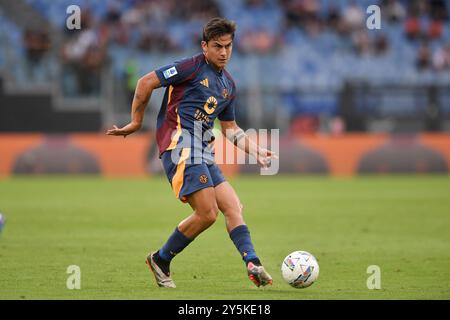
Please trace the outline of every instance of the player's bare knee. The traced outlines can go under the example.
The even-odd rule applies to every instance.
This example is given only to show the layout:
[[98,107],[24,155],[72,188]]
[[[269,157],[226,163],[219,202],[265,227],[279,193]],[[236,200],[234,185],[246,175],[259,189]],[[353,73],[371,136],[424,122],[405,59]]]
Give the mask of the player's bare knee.
[[243,213],[243,206],[240,202],[238,205],[233,207],[230,211],[231,211],[231,215],[235,217],[242,217]]
[[218,210],[217,206],[212,206],[207,209],[206,209],[201,212],[197,212],[198,216],[202,223],[208,226],[213,224],[217,219],[218,215]]
[[238,218],[242,217],[243,207],[241,203],[236,204],[221,208],[221,210],[226,218],[230,219],[231,218]]
[[219,210],[217,206],[213,206],[213,207],[209,209],[208,213],[206,214],[207,220],[209,223],[213,224],[217,219]]

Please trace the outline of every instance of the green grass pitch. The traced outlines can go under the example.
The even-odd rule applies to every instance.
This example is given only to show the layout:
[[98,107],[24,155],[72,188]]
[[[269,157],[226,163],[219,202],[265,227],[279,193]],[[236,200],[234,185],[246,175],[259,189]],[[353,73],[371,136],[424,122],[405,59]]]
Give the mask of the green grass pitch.
[[[178,287],[174,290],[158,288],[144,260],[148,251],[159,248],[181,220],[191,213],[190,207],[175,199],[165,179],[113,179],[78,177],[17,178],[0,180],[0,210],[6,218],[6,225],[0,237],[0,299],[233,299],[441,299],[450,299],[450,178],[435,176],[363,177],[344,179],[325,177],[273,177],[256,176],[230,179],[244,205],[244,213],[257,252],[274,279],[273,287],[257,288],[248,280],[244,266],[226,231],[223,216],[172,262],[173,277]],[[283,258],[294,250],[306,250],[315,255],[320,265],[319,280],[307,289],[292,289],[282,279],[280,269]],[[72,264],[81,268],[81,290],[70,290],[66,288],[67,268]],[[375,264],[381,269],[381,290],[369,290],[366,285],[368,277],[367,267]]]

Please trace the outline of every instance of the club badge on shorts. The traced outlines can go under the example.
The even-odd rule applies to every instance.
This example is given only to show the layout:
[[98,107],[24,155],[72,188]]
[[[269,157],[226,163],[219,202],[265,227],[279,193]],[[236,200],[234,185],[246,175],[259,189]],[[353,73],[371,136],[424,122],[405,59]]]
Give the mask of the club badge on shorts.
[[199,181],[203,184],[207,183],[208,182],[208,178],[207,175],[203,175],[205,174],[201,175],[199,178]]

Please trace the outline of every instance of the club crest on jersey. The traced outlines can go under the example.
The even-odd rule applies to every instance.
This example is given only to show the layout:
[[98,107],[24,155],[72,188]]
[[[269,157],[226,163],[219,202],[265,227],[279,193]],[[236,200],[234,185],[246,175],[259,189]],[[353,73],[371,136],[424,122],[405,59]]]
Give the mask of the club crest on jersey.
[[163,74],[165,78],[166,79],[167,79],[178,74],[177,70],[175,66],[174,66],[170,68],[164,71],[163,70]]
[[208,113],[206,114],[212,114],[217,107],[218,106],[218,102],[216,98],[214,96],[210,96],[207,100],[204,106],[204,110]]
[[227,88],[224,88],[222,92],[222,95],[224,99],[227,99],[229,97],[229,93]]

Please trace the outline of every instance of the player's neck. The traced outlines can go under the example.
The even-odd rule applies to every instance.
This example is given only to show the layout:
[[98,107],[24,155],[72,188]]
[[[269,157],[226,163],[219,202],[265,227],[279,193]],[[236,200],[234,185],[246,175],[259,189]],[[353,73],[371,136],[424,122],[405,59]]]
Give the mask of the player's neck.
[[214,64],[210,62],[206,56],[207,55],[203,55],[205,56],[205,59],[206,63],[212,67],[214,71],[218,72],[216,73],[221,73],[223,70],[223,68],[220,68],[218,67]]

